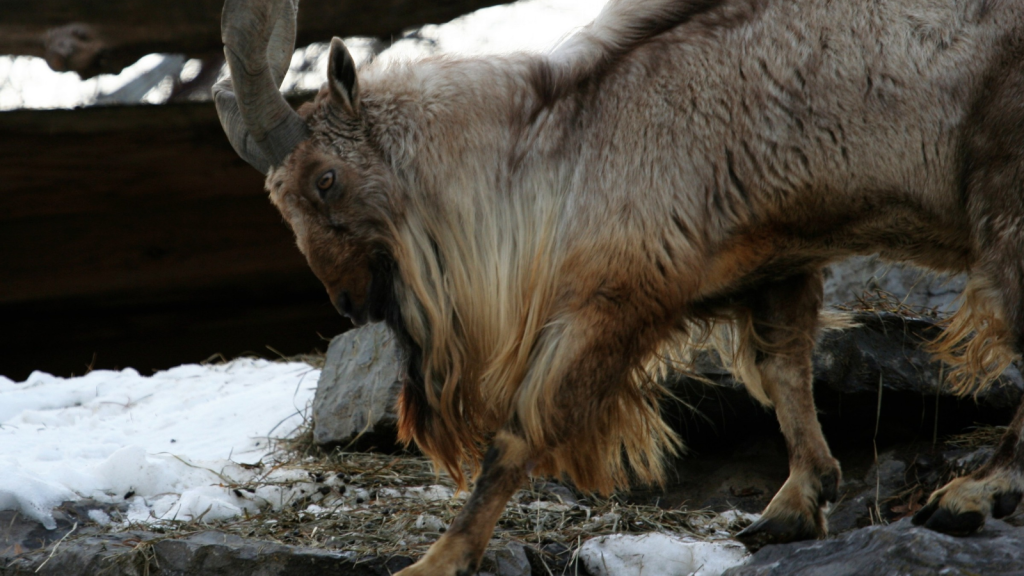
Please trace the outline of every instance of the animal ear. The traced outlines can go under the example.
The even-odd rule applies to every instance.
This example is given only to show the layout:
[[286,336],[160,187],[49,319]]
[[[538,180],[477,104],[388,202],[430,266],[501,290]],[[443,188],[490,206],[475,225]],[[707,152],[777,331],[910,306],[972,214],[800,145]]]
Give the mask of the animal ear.
[[354,114],[359,114],[359,90],[355,62],[343,41],[339,37],[334,37],[331,42],[328,71],[328,82],[332,98],[340,105],[347,108]]

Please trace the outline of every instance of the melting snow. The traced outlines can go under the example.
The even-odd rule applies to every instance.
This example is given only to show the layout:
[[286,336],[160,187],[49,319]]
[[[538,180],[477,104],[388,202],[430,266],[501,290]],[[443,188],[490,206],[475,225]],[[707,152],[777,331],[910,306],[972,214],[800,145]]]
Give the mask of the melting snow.
[[717,576],[726,570],[743,562],[748,555],[742,545],[734,542],[706,542],[695,539],[661,533],[651,533],[642,535],[622,534],[594,538],[584,543],[580,551],[580,556],[590,573],[599,576]]
[[220,366],[184,365],[146,377],[131,369],[119,371],[95,371],[81,377],[61,378],[36,371],[19,384],[0,376],[0,488],[0,509],[16,509],[53,529],[52,508],[69,499],[88,498],[107,503],[129,502],[129,521],[160,519],[223,519],[258,510],[260,501],[272,504],[286,496],[270,492],[281,488],[267,487],[268,493],[241,498],[223,485],[226,481],[244,481],[254,473],[240,464],[257,463],[269,453],[268,436],[286,436],[302,422],[302,412],[312,397],[320,372],[306,364],[240,359]]

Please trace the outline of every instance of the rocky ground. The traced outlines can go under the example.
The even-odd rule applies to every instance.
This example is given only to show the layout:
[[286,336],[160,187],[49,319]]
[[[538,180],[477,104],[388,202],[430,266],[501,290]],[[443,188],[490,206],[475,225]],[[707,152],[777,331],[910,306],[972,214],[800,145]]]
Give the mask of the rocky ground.
[[[50,531],[11,512],[0,512],[0,575],[69,575],[389,574],[411,563],[443,530],[461,503],[445,478],[435,476],[424,459],[396,450],[392,406],[398,370],[389,336],[381,327],[372,326],[337,337],[330,346],[306,436],[286,446],[291,456],[272,466],[293,466],[307,475],[288,489],[305,491],[292,507],[273,516],[246,518],[231,523],[128,526],[118,524],[119,507],[86,502],[68,503],[56,515],[58,527]],[[954,538],[911,526],[909,519],[936,486],[981,465],[1024,392],[1024,381],[1014,367],[999,385],[974,398],[958,398],[942,391],[940,367],[919,349],[921,342],[937,334],[932,308],[951,301],[952,283],[927,282],[913,299],[896,304],[884,299],[859,303],[856,328],[824,334],[815,355],[816,399],[825,433],[844,470],[840,501],[831,508],[829,540],[766,547],[725,574],[1024,574],[1024,516],[1020,511],[1001,521],[990,520],[983,531],[968,538]],[[725,541],[765,506],[787,475],[785,446],[773,415],[755,404],[727,373],[708,362],[700,380],[670,374],[671,387],[682,402],[665,410],[690,447],[665,490],[639,490],[602,501],[553,482],[539,480],[512,500],[497,530],[482,570],[500,575],[633,573],[593,561],[597,554],[613,555],[615,535],[661,535],[680,547]],[[710,565],[656,569],[652,563],[643,574],[719,574]],[[847,275],[862,283],[871,262],[830,277]],[[95,521],[104,516],[114,521],[105,527]]]

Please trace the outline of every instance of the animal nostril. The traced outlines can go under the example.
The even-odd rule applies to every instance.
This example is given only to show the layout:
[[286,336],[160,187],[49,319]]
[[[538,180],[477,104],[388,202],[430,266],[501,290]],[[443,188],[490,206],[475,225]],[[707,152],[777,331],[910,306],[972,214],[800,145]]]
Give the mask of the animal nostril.
[[338,302],[337,306],[343,314],[351,314],[352,310],[352,306],[351,299],[349,293],[345,290],[343,290],[339,293],[337,298]]

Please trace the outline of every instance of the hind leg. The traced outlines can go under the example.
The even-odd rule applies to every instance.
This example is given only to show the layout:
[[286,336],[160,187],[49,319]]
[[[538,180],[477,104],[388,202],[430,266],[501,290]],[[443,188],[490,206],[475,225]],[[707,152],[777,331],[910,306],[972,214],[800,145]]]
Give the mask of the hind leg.
[[[1022,401],[1009,427],[998,443],[996,451],[987,463],[970,475],[955,479],[933,493],[928,502],[913,518],[913,523],[956,536],[969,534],[981,529],[988,514],[999,519],[1014,512],[1024,493],[1024,401]],[[1018,354],[1024,347],[1024,287],[1021,281],[1024,264],[1021,260],[1024,250],[1016,250],[1015,261],[1002,261],[1001,279],[997,292],[1003,301],[1003,320],[1010,342]]]
[[759,520],[736,537],[752,551],[765,545],[822,537],[828,532],[823,509],[825,504],[836,499],[841,474],[839,464],[832,456],[822,433],[813,400],[811,356],[822,296],[821,274],[815,272],[762,286],[747,301],[752,313],[753,334],[748,334],[745,345],[753,348],[762,392],[748,382],[748,387],[754,396],[773,405],[788,448],[790,476],[765,510]]
[[968,476],[955,479],[933,493],[929,501],[913,518],[913,523],[938,531],[953,535],[967,535],[975,532],[982,527],[988,514],[997,519],[1013,514],[1024,494],[1024,446],[1022,436],[1024,429],[1024,403],[1022,403],[1007,431],[1001,439],[994,455],[984,466]]
[[[1024,111],[1019,95],[1024,91],[1024,68],[1019,67],[996,80],[970,122],[977,127],[968,143],[967,165],[973,168],[967,179],[967,208],[976,255],[974,271],[986,280],[991,289],[985,295],[988,304],[998,312],[987,326],[978,327],[982,348],[1008,347],[1018,355],[1024,351],[1024,150],[1021,146]],[[914,517],[913,523],[951,534],[967,534],[979,529],[989,514],[997,518],[1013,513],[1024,491],[1024,408],[1022,403],[991,460],[973,474],[954,480],[934,493],[927,504]],[[976,351],[983,361],[972,364],[976,368],[986,369],[992,357]],[[1007,61],[1021,61],[1023,50]]]
[[[913,522],[941,532],[957,535],[969,534],[981,528],[990,513],[995,519],[1011,514],[1017,506],[1024,492],[1024,403],[1023,401],[1008,429],[1001,439],[993,456],[984,466],[967,476],[955,479],[935,492],[924,507],[915,515]],[[1001,313],[989,319],[988,326],[981,329],[975,339],[987,339],[983,347],[1010,346],[1018,356],[1024,349],[1024,240],[1024,215],[1011,221],[1007,213],[1003,213],[998,220],[1011,225],[990,236],[983,237],[991,242],[982,243],[987,252],[985,261],[980,266],[995,290],[989,292],[987,297],[997,301],[992,303]],[[992,356],[985,356],[985,360],[991,360]]]
[[[1024,402],[1022,402],[1008,429],[999,441],[996,451],[987,463],[970,475],[955,479],[932,494],[928,502],[913,518],[913,523],[956,536],[969,534],[981,529],[988,514],[998,519],[1014,512],[1024,493]],[[998,279],[991,283],[995,290],[985,292],[985,297],[996,300],[987,306],[998,310],[1002,313],[990,317],[987,326],[981,328],[975,338],[984,345],[974,353],[982,354],[987,347],[1010,346],[1019,354],[1024,347],[1024,262],[1024,246],[1018,245],[991,246],[986,268],[988,277]],[[998,365],[990,354],[982,356],[990,363]],[[1024,217],[1019,224],[1024,225]]]

